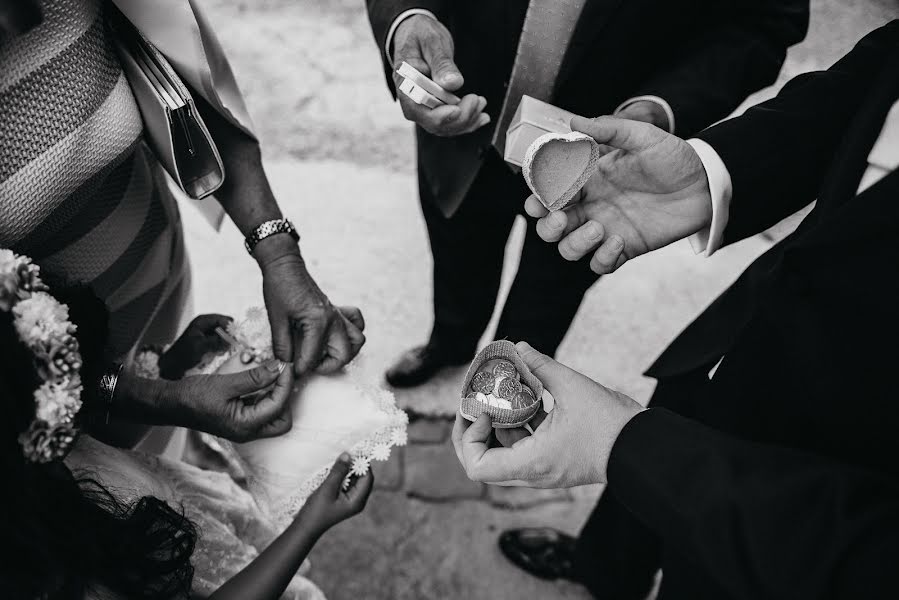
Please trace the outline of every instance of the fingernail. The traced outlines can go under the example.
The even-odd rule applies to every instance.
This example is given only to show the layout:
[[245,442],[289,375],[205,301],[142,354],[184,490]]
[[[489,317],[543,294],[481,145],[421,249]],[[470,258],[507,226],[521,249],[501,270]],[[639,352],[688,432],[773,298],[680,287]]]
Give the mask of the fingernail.
[[565,219],[560,212],[553,212],[548,216],[549,225],[556,229],[564,227],[565,223]]
[[283,369],[283,363],[277,360],[273,359],[269,359],[263,363],[265,368],[270,371],[274,373],[275,371],[280,373]]
[[280,362],[278,369],[278,373],[280,374],[283,373],[286,367],[287,367],[287,363],[278,361]]
[[616,236],[611,240],[610,239],[612,247],[617,249],[623,247],[625,241],[621,238]]
[[594,223],[589,223],[586,228],[586,237],[590,240],[597,240],[600,236],[600,230],[598,226]]
[[490,115],[484,112],[480,118],[481,124],[482,126],[487,124],[490,123],[491,119]]
[[338,458],[339,462],[349,463],[351,459],[350,455],[348,453],[344,452],[343,453],[342,452]]

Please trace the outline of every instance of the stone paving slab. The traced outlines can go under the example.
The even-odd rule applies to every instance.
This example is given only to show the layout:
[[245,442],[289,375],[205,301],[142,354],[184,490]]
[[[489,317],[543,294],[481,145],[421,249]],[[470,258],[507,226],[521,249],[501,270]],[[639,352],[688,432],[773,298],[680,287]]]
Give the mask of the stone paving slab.
[[576,533],[589,508],[587,504],[577,507],[571,504],[551,504],[520,511],[499,510],[481,502],[430,503],[398,495],[374,492],[364,513],[336,527],[320,540],[311,554],[312,569],[310,576],[332,600],[465,600],[533,600],[540,599],[585,600],[590,597],[586,590],[574,584],[563,582],[549,582],[528,576],[507,562],[498,549],[496,540],[501,530],[540,523]]
[[442,418],[413,418],[408,427],[408,435],[410,443],[439,443],[444,442],[450,437],[453,425],[452,421]]
[[375,478],[375,488],[380,490],[395,491],[401,490],[404,483],[405,461],[405,448],[399,447],[392,450],[390,458],[386,461],[372,461],[371,466],[373,474]]
[[468,499],[484,499],[486,494],[486,486],[469,480],[457,458],[451,440],[439,444],[411,444],[406,450],[405,473],[405,484],[404,489],[409,496],[421,499],[441,502]]
[[572,502],[573,498],[570,491],[566,489],[539,489],[520,487],[507,487],[491,485],[487,487],[486,499],[494,506],[499,508],[519,510],[550,503]]

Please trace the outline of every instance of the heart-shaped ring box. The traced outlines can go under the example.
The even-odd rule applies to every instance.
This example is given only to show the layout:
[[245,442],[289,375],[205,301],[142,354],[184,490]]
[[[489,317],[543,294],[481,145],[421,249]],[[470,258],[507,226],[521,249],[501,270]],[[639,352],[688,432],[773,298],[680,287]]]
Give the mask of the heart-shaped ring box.
[[[491,343],[478,353],[472,362],[463,381],[461,395],[460,414],[466,419],[475,422],[480,414],[485,413],[489,415],[494,428],[513,428],[522,426],[535,416],[541,405],[543,386],[539,379],[531,372],[518,353],[515,347],[510,341],[500,340]],[[520,408],[513,408],[509,409],[490,405],[468,396],[471,383],[473,378],[483,364],[493,359],[506,359],[514,365],[520,377],[520,381],[532,390],[535,400],[532,405]]]
[[528,147],[523,164],[523,175],[528,185],[540,202],[551,212],[563,209],[596,171],[600,154],[599,145],[591,136],[578,132],[564,133],[550,133],[540,136]]

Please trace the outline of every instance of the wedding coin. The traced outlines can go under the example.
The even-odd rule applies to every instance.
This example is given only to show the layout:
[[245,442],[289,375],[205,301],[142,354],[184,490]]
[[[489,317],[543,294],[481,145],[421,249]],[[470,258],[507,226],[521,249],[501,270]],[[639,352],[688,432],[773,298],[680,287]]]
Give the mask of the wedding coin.
[[493,374],[488,372],[477,372],[471,380],[471,389],[476,392],[480,392],[486,394],[492,393],[495,385],[496,380]]
[[505,360],[500,360],[493,368],[493,374],[497,377],[509,377],[518,380],[520,379],[520,375],[512,362]]
[[536,400],[533,393],[529,388],[522,386],[522,390],[516,394],[512,399],[512,404],[513,408],[525,408],[534,404]]
[[500,380],[497,390],[499,396],[505,399],[511,399],[522,390],[522,385],[518,380],[510,377],[505,377]]
[[503,359],[490,359],[485,361],[481,364],[477,370],[479,372],[485,372],[494,373],[495,366]]

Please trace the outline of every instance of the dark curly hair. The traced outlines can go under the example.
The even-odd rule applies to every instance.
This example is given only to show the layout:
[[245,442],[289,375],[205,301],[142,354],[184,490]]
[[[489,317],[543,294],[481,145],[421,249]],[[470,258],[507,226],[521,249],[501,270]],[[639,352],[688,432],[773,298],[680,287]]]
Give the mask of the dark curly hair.
[[[42,465],[26,461],[16,438],[35,417],[33,393],[39,383],[30,351],[21,343],[12,325],[12,314],[0,311],[0,395],[5,416],[0,419],[0,461],[5,492],[0,497],[0,538],[5,548],[5,559],[0,562],[0,585],[6,598],[83,598],[91,588],[103,588],[127,598],[172,598],[189,596],[193,572],[190,561],[197,535],[192,522],[157,497],[144,497],[130,505],[120,501],[87,473],[73,473],[60,461]],[[91,390],[103,369],[108,316],[105,306],[87,288],[74,288],[53,294],[70,308],[70,320],[78,326],[77,336],[84,364],[82,371],[85,390]],[[93,400],[86,391],[85,407]]]

